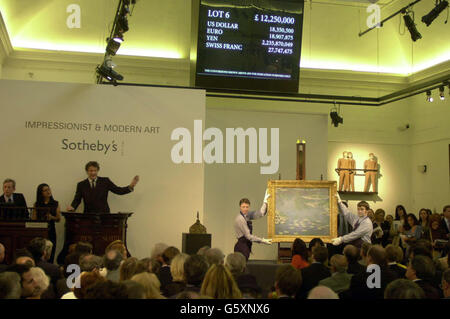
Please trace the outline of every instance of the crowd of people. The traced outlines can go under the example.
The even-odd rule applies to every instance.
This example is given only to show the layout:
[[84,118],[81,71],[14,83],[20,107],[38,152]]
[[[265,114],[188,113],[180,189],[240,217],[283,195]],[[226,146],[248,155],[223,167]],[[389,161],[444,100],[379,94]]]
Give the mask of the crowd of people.
[[[258,299],[262,298],[285,299],[429,299],[450,298],[449,240],[450,236],[450,205],[444,206],[442,214],[433,213],[428,209],[420,209],[418,218],[413,214],[408,214],[403,206],[397,205],[394,216],[385,214],[385,210],[377,209],[374,213],[364,201],[358,205],[360,216],[370,231],[371,236],[364,235],[365,240],[348,242],[345,236],[333,240],[333,244],[325,245],[319,237],[306,244],[301,238],[295,239],[291,246],[292,262],[278,265],[270,291],[262,290],[257,277],[248,270],[247,263],[248,257],[238,251],[226,255],[218,248],[203,247],[194,255],[183,254],[178,248],[161,243],[154,245],[149,258],[140,259],[131,256],[123,242],[116,240],[107,246],[102,256],[94,255],[92,243],[80,242],[71,245],[63,263],[57,264],[53,262],[55,252],[54,238],[33,238],[26,248],[15,250],[11,264],[5,264],[5,246],[0,243],[0,299],[162,299],[166,298],[189,299],[205,298],[220,299]],[[37,189],[38,203],[52,204],[51,190],[44,184]],[[59,206],[56,201],[55,210],[46,217],[60,220]],[[359,221],[347,226],[352,234],[360,225]],[[6,181],[11,187],[11,193],[15,186],[12,181]]]

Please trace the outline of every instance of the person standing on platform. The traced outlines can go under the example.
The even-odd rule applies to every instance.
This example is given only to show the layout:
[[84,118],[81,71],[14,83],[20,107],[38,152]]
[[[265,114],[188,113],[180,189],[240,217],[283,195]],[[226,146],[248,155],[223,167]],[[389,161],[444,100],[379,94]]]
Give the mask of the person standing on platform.
[[353,231],[343,236],[332,239],[332,245],[338,246],[343,243],[347,244],[351,244],[361,249],[363,242],[371,243],[371,237],[373,230],[373,225],[371,221],[367,215],[367,212],[370,208],[368,203],[364,201],[358,202],[357,207],[358,215],[351,213],[341,200],[339,194],[336,194],[338,205],[340,211],[344,216],[347,222],[351,224],[353,228]]
[[343,157],[338,160],[337,169],[337,170],[339,177],[339,191],[348,191],[349,183],[350,182],[349,175],[350,163],[348,157],[348,153],[349,152],[345,151],[343,153]]
[[252,234],[253,227],[252,226],[252,220],[263,217],[267,214],[267,201],[270,195],[266,189],[263,205],[259,211],[253,211],[249,212],[250,206],[250,201],[246,198],[241,199],[239,203],[240,207],[240,213],[236,217],[234,223],[234,227],[236,235],[237,241],[234,247],[234,252],[239,252],[243,254],[246,258],[248,260],[251,252],[252,242],[263,243],[269,245],[273,242],[271,239],[260,238]]
[[86,164],[85,168],[88,178],[78,183],[75,196],[71,206],[68,206],[67,211],[75,211],[82,199],[84,203],[84,213],[110,213],[110,209],[107,200],[108,194],[110,191],[118,195],[124,195],[132,192],[139,180],[139,176],[135,176],[129,186],[123,187],[117,187],[108,177],[99,177],[98,174],[100,167],[97,162],[91,161]]
[[3,194],[0,198],[0,215],[4,219],[25,219],[29,218],[28,213],[26,201],[22,193],[15,193],[16,183],[14,180],[8,178],[4,180],[3,185]]
[[33,210],[31,219],[36,220],[44,221],[48,221],[49,233],[49,239],[53,244],[49,262],[53,264],[55,255],[56,245],[56,235],[55,222],[59,222],[61,218],[60,207],[58,201],[54,200],[51,190],[48,184],[43,183],[38,186],[36,196],[36,201]]

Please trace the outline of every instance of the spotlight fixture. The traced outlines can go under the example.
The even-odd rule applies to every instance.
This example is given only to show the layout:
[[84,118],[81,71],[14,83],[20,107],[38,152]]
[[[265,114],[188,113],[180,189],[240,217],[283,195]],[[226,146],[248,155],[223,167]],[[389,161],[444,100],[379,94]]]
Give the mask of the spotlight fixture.
[[110,58],[105,60],[105,62],[101,65],[97,66],[97,73],[102,77],[115,84],[117,84],[117,81],[122,81],[124,77],[112,69],[115,67]]
[[411,35],[411,38],[414,42],[422,38],[421,34],[420,33],[417,29],[416,25],[413,18],[410,14],[405,11],[403,16],[405,23],[406,26]]
[[442,11],[446,9],[449,5],[449,3],[447,0],[443,0],[443,1],[436,2],[436,6],[426,15],[422,17],[422,22],[424,22],[427,26],[427,27],[431,25],[434,20],[439,16]]
[[440,86],[439,88],[439,92],[440,100],[445,100],[445,97],[444,86]]
[[432,102],[434,101],[432,96],[431,95],[431,91],[427,91],[426,93],[427,97],[427,102]]
[[118,31],[118,33],[117,31],[113,38],[114,41],[118,43],[123,43],[124,41],[123,35],[122,32]]
[[125,12],[123,13],[122,13],[118,19],[117,23],[118,29],[121,33],[126,33],[128,30],[129,32],[129,27],[128,20],[126,16],[127,13]]
[[117,52],[120,47],[121,43],[122,42],[117,41],[114,39],[112,39],[108,38],[107,40],[108,44],[106,50],[107,54],[112,56],[116,55]]
[[336,103],[334,103],[334,107],[331,109],[330,114],[331,119],[334,126],[337,127],[338,127],[339,124],[343,124],[343,119],[340,115],[339,117],[337,106],[336,108]]

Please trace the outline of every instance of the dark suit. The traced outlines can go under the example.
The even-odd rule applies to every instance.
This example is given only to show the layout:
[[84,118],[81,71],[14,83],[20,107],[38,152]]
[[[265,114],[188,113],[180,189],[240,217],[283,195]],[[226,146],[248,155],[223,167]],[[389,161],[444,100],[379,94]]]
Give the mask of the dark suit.
[[423,290],[425,294],[425,298],[428,299],[439,299],[443,296],[441,296],[441,292],[432,284],[428,281],[419,279],[420,280],[415,281],[415,283],[419,285]]
[[298,299],[306,299],[308,294],[311,289],[317,286],[320,281],[331,276],[330,270],[325,266],[321,263],[312,263],[311,265],[305,268],[301,269],[302,277],[303,280],[302,285],[296,297]]
[[446,234],[450,233],[450,230],[447,224],[445,217],[441,220],[441,226],[444,231],[445,235]]
[[[0,198],[0,217],[6,219],[19,219],[28,218],[29,216],[27,208],[27,204],[23,194],[19,193],[13,193],[12,198],[13,196],[13,202],[11,203],[6,202],[4,193]],[[15,208],[8,208],[13,207]]]
[[133,190],[128,187],[119,187],[114,184],[109,178],[105,177],[97,177],[95,188],[92,188],[88,178],[78,183],[75,196],[71,206],[75,209],[78,207],[82,199],[84,203],[84,212],[97,213],[110,213],[110,209],[107,201],[109,190],[115,194],[120,195],[128,194]]
[[396,273],[399,279],[404,279],[405,277],[406,272],[406,268],[404,265],[403,267],[398,264],[393,264],[388,266],[390,270],[391,270]]
[[341,299],[384,299],[384,291],[387,285],[394,280],[398,278],[397,274],[391,270],[387,267],[381,267],[380,271],[381,275],[381,283],[380,288],[369,288],[367,284],[367,280],[369,276],[373,274],[373,272],[361,272],[353,276],[350,283],[350,289],[340,294]]
[[353,262],[355,263],[350,263],[348,264],[347,273],[352,274],[357,274],[361,272],[365,272],[367,268],[358,262]]

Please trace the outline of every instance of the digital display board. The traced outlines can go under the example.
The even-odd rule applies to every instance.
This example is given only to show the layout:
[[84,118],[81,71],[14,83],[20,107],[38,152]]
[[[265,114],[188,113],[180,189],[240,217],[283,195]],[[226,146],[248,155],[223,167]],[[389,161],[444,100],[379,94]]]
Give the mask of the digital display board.
[[200,0],[196,71],[196,87],[235,89],[258,91],[291,92],[298,92],[304,1],[299,0]]

